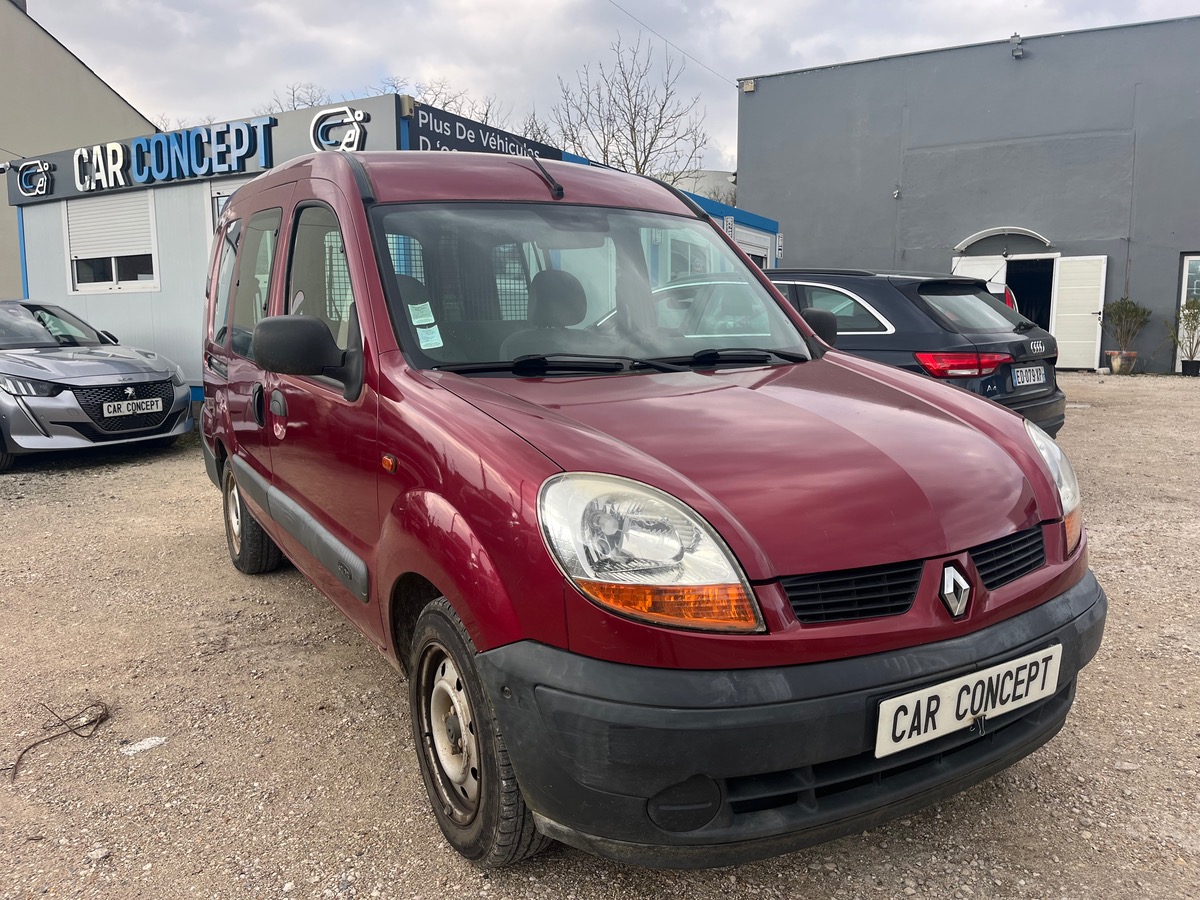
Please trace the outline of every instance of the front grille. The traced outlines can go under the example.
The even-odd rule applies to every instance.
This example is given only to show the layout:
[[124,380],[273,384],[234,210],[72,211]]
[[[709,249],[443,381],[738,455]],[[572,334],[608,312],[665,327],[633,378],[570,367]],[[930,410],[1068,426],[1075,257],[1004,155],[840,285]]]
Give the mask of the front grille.
[[914,602],[923,567],[923,560],[902,563],[784,578],[781,583],[788,597],[794,613],[799,621],[806,624],[898,615],[907,611]]
[[169,413],[174,399],[174,389],[170,380],[135,384],[136,399],[149,399],[158,398],[163,401],[163,411],[142,415],[107,417],[103,415],[104,403],[130,399],[125,392],[129,385],[116,385],[71,389],[78,403],[100,431],[111,434],[152,429],[161,426]]
[[993,590],[1037,569],[1045,563],[1045,552],[1042,528],[1038,526],[973,548],[968,551],[987,590]]
[[118,432],[105,432],[94,426],[78,422],[57,422],[52,424],[65,426],[71,428],[88,440],[94,443],[101,443],[162,435],[168,434],[178,425],[179,421],[185,414],[187,410],[181,410],[173,414],[168,414],[167,418],[157,427],[137,432],[130,430]]

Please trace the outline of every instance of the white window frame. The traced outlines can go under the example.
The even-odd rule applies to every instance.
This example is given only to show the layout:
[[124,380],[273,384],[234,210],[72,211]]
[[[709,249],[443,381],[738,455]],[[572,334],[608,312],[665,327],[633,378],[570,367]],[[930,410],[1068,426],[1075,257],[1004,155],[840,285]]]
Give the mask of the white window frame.
[[[65,260],[66,292],[69,296],[100,295],[159,292],[161,288],[161,268],[157,236],[156,207],[152,189],[138,192],[146,196],[150,242],[150,253],[154,270],[154,279],[146,281],[87,283],[76,287],[75,261],[72,257],[68,213],[69,203],[86,201],[93,198],[85,197],[73,198],[61,204],[64,254]],[[116,275],[116,257],[112,257],[114,280]]]

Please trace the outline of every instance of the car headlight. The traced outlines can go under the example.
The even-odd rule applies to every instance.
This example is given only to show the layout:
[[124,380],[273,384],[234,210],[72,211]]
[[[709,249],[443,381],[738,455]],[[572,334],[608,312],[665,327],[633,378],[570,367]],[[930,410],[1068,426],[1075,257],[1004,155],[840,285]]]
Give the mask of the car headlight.
[[748,582],[724,541],[699,515],[669,494],[628,479],[602,474],[567,473],[551,477],[541,487],[537,512],[547,546],[559,567],[586,597],[618,614],[660,625],[725,632],[760,632],[766,629]]
[[1071,554],[1078,545],[1082,534],[1082,515],[1081,496],[1076,476],[1069,460],[1057,443],[1044,430],[1025,419],[1025,427],[1034,445],[1051,472],[1063,506],[1067,553]]
[[29,396],[48,397],[55,396],[63,390],[60,385],[47,382],[0,374],[0,388],[10,394],[17,396]]
[[177,364],[171,378],[172,383],[177,387],[183,387],[186,383],[186,379],[182,367]]

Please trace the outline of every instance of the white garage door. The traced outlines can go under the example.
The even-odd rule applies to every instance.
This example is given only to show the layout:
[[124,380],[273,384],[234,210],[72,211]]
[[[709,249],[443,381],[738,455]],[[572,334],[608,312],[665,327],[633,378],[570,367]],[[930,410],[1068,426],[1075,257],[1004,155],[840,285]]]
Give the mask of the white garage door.
[[1051,301],[1051,330],[1058,342],[1058,368],[1075,369],[1095,369],[1098,365],[1101,335],[1101,314],[1105,293],[1107,256],[1088,257],[1061,257],[1054,261],[1054,284]]

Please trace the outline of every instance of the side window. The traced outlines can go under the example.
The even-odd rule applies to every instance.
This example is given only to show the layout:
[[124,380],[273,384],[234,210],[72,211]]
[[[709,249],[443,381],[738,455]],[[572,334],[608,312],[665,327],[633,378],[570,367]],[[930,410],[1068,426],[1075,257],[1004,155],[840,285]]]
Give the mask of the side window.
[[209,330],[213,340],[218,344],[223,344],[228,332],[228,318],[234,275],[236,268],[236,256],[238,244],[241,234],[241,221],[234,220],[229,223],[220,237],[222,247],[219,271],[214,290],[213,317]]
[[251,359],[251,342],[254,326],[265,316],[270,292],[272,266],[275,256],[276,243],[282,216],[280,208],[258,212],[249,219],[241,238],[237,266],[237,280],[234,292],[231,331],[233,352]]
[[300,210],[296,223],[290,257],[289,278],[286,301],[288,314],[313,316],[325,322],[341,350],[349,349],[351,322],[355,314],[353,293],[341,230],[335,214],[327,206],[308,206]]
[[873,312],[856,299],[839,291],[817,287],[804,287],[809,306],[829,311],[836,315],[839,333],[882,333],[888,331],[887,325]]

